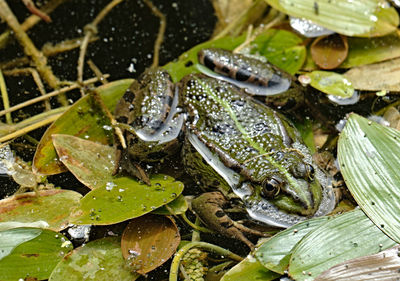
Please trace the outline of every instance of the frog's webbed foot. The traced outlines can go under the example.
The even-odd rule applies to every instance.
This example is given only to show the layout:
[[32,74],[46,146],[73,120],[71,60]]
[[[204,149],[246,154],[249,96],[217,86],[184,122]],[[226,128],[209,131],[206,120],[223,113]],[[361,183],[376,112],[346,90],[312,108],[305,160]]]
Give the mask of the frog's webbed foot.
[[203,222],[209,227],[214,230],[226,236],[231,238],[238,239],[246,244],[250,249],[254,250],[254,244],[243,234],[245,233],[258,236],[265,236],[261,231],[253,230],[233,220],[228,216],[224,210],[224,208],[228,206],[230,202],[225,199],[221,192],[208,192],[210,193],[205,193],[199,196],[192,201],[192,208]]

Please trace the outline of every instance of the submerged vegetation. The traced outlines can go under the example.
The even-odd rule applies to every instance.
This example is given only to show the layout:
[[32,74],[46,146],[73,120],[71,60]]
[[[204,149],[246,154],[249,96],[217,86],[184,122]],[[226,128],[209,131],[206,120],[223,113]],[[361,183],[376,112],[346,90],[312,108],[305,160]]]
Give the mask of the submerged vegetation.
[[[38,7],[32,2],[11,3],[0,0],[0,90],[2,97],[0,132],[0,170],[2,174],[0,209],[0,280],[47,280],[272,280],[285,276],[298,280],[347,280],[398,278],[400,267],[400,191],[399,72],[397,65],[400,57],[399,10],[395,1],[372,0],[336,1],[298,0],[198,1],[198,15],[186,2],[134,1],[72,1],[52,0]],[[70,33],[67,24],[59,26],[58,17],[75,17],[79,9],[87,9],[83,23]],[[225,60],[232,54],[239,66],[218,66],[216,61],[203,57],[205,50],[212,50]],[[249,70],[253,61],[258,65],[269,65],[265,81]],[[146,91],[154,92],[164,86],[158,105],[144,98]],[[208,8],[211,28],[207,31],[202,15]],[[259,97],[244,97],[243,92],[255,93]],[[258,180],[263,168],[269,177]],[[35,28],[45,30],[37,39]],[[189,22],[188,15],[198,19],[198,23]],[[234,149],[247,144],[236,156]],[[162,116],[154,122],[150,113]],[[214,116],[218,123],[203,116]],[[56,28],[68,30],[56,34]],[[282,213],[291,219],[281,219]],[[170,27],[171,19],[177,26]]]

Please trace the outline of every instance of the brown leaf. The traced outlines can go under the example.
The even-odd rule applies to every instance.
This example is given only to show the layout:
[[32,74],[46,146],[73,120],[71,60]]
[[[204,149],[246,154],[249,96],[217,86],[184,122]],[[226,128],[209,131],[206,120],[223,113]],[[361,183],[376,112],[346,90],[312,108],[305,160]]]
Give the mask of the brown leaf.
[[345,36],[338,34],[333,34],[326,36],[322,36],[318,38],[312,43],[311,48],[311,55],[314,61],[320,68],[325,69],[333,69],[337,67],[346,59],[348,52],[348,46],[347,39]]
[[163,216],[149,214],[132,220],[124,231],[121,241],[121,247],[124,258],[128,261],[131,267],[139,274],[145,274],[158,267],[170,258],[175,252],[180,240],[180,236],[177,227],[171,218]]
[[324,272],[315,279],[320,281],[339,280],[390,280],[398,280],[400,273],[399,274],[400,266],[400,259],[399,255],[400,251],[400,246],[396,246],[376,254],[362,257],[350,260],[332,267]]

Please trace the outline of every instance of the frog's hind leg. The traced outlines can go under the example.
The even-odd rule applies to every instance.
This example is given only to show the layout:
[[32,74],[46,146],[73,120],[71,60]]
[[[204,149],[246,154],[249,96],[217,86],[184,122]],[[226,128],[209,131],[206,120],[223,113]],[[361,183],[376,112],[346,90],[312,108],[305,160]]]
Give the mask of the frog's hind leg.
[[238,239],[246,244],[250,249],[254,250],[254,244],[243,234],[245,233],[254,235],[259,236],[265,236],[265,234],[256,230],[253,230],[241,224],[236,222],[229,217],[224,210],[224,207],[226,207],[230,204],[220,192],[209,192],[201,195],[196,198],[192,201],[192,208],[203,222],[209,227],[214,230],[226,236],[231,238]]

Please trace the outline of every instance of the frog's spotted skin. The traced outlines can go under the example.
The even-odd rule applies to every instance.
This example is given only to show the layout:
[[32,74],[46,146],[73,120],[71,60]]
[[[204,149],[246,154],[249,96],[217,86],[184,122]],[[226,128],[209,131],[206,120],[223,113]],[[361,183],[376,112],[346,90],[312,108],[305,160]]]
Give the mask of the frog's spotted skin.
[[[224,78],[215,75],[212,77],[225,80],[242,88],[247,89],[249,93],[260,95],[275,95],[284,92],[289,89],[291,82],[291,76],[271,64],[261,61],[257,59],[245,56],[241,54],[236,54],[226,50],[209,48],[199,51],[198,56],[199,62],[211,70],[229,78]],[[207,73],[207,75],[212,75],[212,73]]]
[[[188,112],[187,127],[190,141],[202,155],[210,165],[219,166],[215,168],[223,176],[233,190],[245,203],[249,213],[260,219],[262,213],[270,213],[272,216],[266,216],[261,220],[273,225],[286,227],[302,219],[306,216],[313,216],[318,210],[321,200],[326,200],[326,195],[323,191],[317,179],[310,179],[306,166],[312,165],[310,153],[293,127],[281,116],[275,111],[240,93],[233,85],[207,77],[193,75],[185,78],[183,82],[182,98],[184,105]],[[280,194],[274,198],[267,200],[261,195],[263,183],[267,182],[272,179],[277,179],[282,182]],[[318,170],[318,176],[322,176]]]

